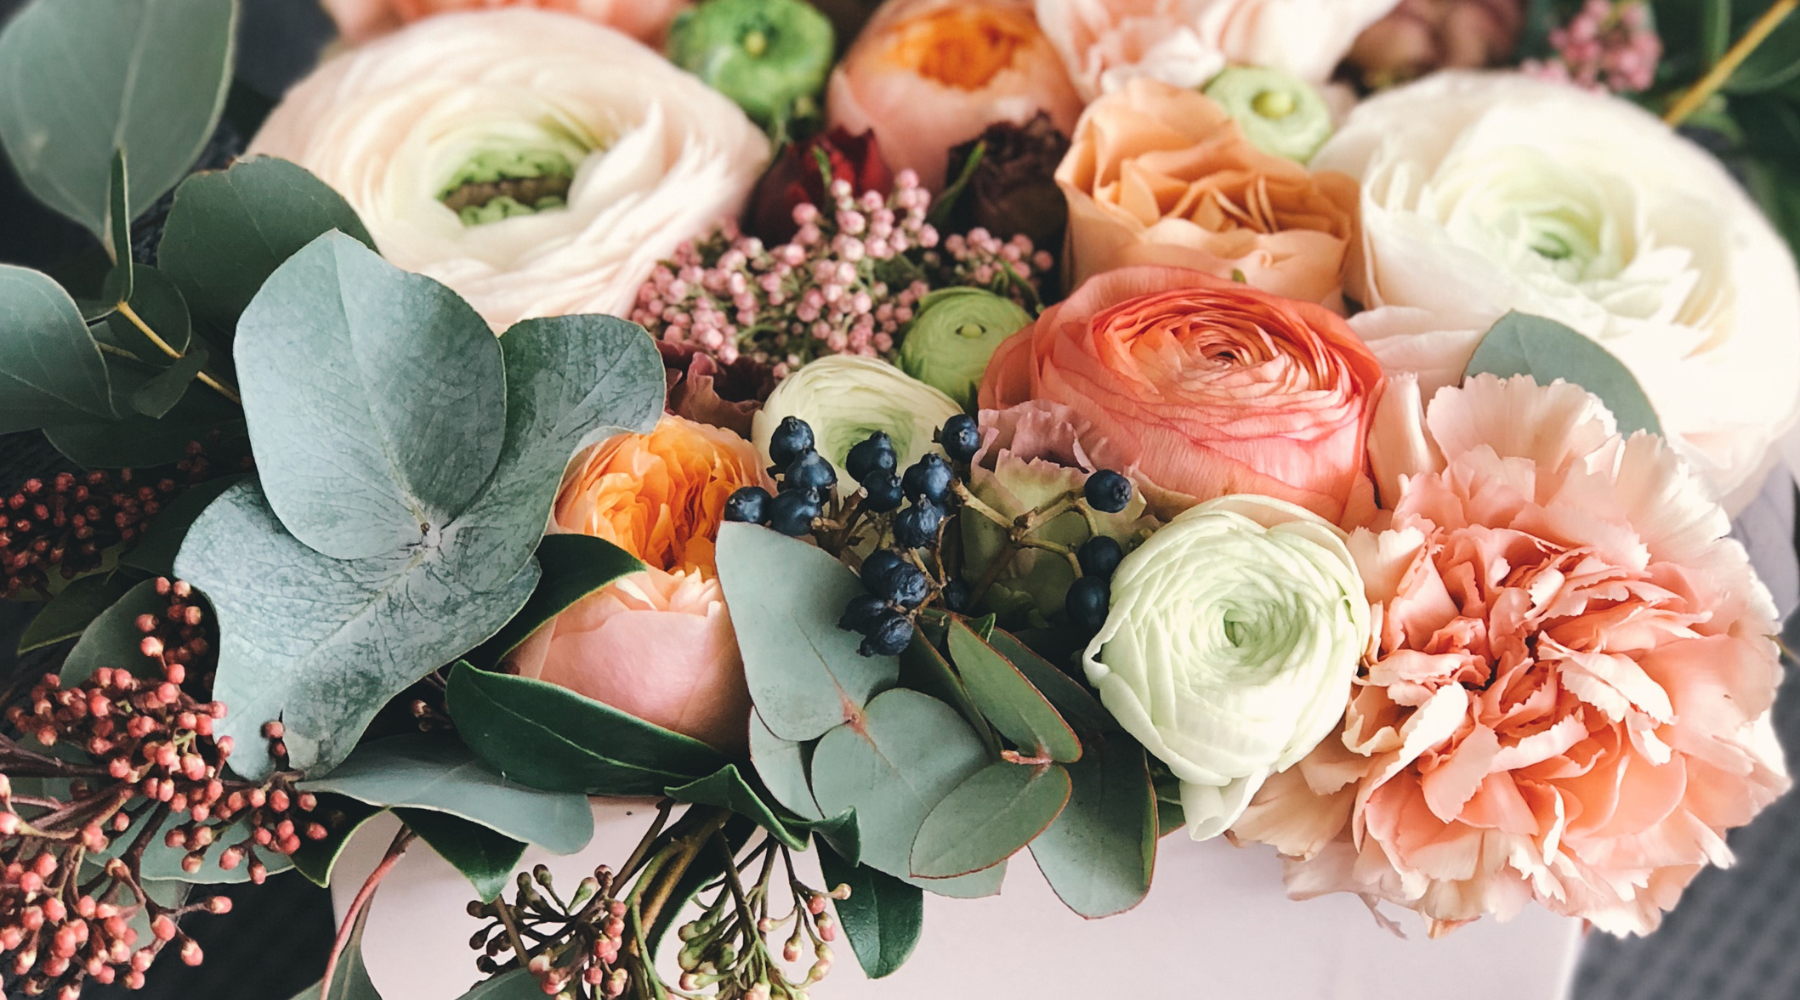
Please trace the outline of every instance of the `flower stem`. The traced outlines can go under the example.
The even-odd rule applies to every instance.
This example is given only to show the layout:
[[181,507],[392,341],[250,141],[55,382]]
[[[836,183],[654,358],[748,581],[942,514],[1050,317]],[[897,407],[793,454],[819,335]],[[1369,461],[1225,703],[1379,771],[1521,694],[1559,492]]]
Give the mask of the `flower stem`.
[[319,986],[321,1000],[330,997],[330,986],[338,963],[379,884],[397,865],[416,835],[403,825],[380,863],[367,879],[347,909],[328,957],[326,967]]
[[[125,302],[119,302],[116,310],[135,326],[150,340],[152,344],[172,358],[179,359],[184,356],[164,340]],[[235,390],[224,384],[208,372],[203,370],[196,374],[197,380],[211,388],[235,404],[241,405],[242,401],[240,396]]]
[[1671,127],[1678,126],[1694,113],[1721,87],[1748,57],[1800,4],[1800,0],[1776,0],[1765,12],[1704,76],[1685,92],[1663,116],[1663,120]]

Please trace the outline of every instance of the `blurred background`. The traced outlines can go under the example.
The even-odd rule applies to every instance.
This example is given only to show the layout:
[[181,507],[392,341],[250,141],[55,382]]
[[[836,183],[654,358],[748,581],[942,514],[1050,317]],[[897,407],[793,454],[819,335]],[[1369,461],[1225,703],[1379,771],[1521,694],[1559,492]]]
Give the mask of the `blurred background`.
[[[1703,872],[1660,930],[1646,939],[1618,940],[1601,933],[1587,937],[1573,990],[1573,1000],[1795,1000],[1800,991],[1800,796],[1789,795],[1731,838],[1737,866]],[[229,918],[198,917],[189,929],[207,953],[205,963],[193,969],[179,963],[172,948],[149,974],[147,988],[136,993],[91,985],[83,994],[92,1000],[130,996],[148,1000],[284,1000],[319,979],[335,928],[328,894],[292,872],[272,877],[263,887],[230,887],[235,907]],[[333,37],[333,25],[314,0],[243,0],[234,102],[271,102],[312,66]],[[70,266],[94,245],[86,231],[31,201],[0,156],[0,262],[52,271]],[[1796,494],[1792,475],[1777,467],[1759,498],[1734,526],[1783,610],[1789,616],[1800,601],[1800,559],[1796,555]],[[25,479],[68,467],[38,432],[0,435],[0,495],[10,495]],[[41,666],[66,652],[59,647],[34,653],[23,662],[14,653],[19,635],[36,610],[36,605],[0,602],[0,677]],[[1775,710],[1777,726],[1790,755],[1800,746],[1800,669],[1791,672]],[[2,23],[24,0],[0,0]],[[1800,648],[1800,629],[1790,620],[1788,646]],[[1261,1000],[1311,1000],[1318,998],[1257,998]]]

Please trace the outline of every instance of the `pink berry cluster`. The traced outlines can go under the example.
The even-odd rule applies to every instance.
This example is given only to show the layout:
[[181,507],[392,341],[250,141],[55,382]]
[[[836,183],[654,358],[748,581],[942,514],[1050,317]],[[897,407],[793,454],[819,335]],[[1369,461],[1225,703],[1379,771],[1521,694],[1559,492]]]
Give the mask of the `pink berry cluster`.
[[[489,976],[519,962],[539,981],[545,994],[587,999],[620,997],[628,984],[629,974],[621,961],[627,904],[615,896],[615,875],[606,865],[596,868],[592,877],[584,878],[566,902],[556,893],[553,877],[546,867],[538,864],[531,873],[519,873],[514,903],[501,898],[491,903],[470,902],[468,915],[492,921],[469,941],[472,948],[482,951],[476,966]],[[510,951],[514,957],[504,965],[501,957]]]
[[856,194],[848,181],[834,179],[829,188],[830,206],[799,203],[792,214],[798,230],[792,240],[771,249],[727,220],[703,240],[686,242],[641,285],[631,318],[667,343],[697,348],[730,365],[742,355],[775,368],[777,377],[825,354],[885,355],[893,351],[919,300],[934,288],[961,285],[983,286],[1035,307],[1038,283],[1055,262],[1022,235],[1003,241],[982,230],[943,238],[927,219],[932,197],[911,171],[901,171],[890,194],[871,190]]
[[1588,0],[1569,23],[1552,31],[1549,39],[1557,55],[1546,61],[1529,60],[1521,68],[1531,75],[1558,82],[1571,83],[1588,90],[1605,90],[1617,93],[1634,93],[1646,90],[1654,83],[1655,72],[1662,53],[1662,42],[1654,29],[1647,0]]

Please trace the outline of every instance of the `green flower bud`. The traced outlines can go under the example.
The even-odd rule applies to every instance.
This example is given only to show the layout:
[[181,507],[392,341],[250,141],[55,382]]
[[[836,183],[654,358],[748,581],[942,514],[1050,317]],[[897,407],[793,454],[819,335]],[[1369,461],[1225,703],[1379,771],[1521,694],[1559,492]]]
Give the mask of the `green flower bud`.
[[805,421],[814,432],[816,450],[834,465],[842,490],[853,491],[855,481],[843,466],[850,449],[878,430],[889,434],[901,467],[905,469],[929,451],[939,450],[933,442],[933,432],[960,411],[956,403],[938,389],[914,379],[887,362],[874,358],[833,354],[810,363],[781,382],[753,419],[752,437],[760,453],[769,462],[772,434],[783,418],[793,415]]
[[1320,148],[1333,132],[1331,114],[1320,94],[1308,84],[1275,70],[1253,67],[1232,67],[1223,71],[1206,86],[1204,94],[1218,103],[1238,122],[1246,137],[1259,148],[1271,154],[1304,163]]
[[916,314],[905,331],[898,363],[907,374],[942,391],[966,410],[973,408],[979,383],[995,350],[1007,338],[1030,323],[1031,316],[1011,300],[977,288],[957,287],[931,292],[921,300]]
[[832,65],[835,41],[830,21],[811,5],[797,0],[709,0],[679,15],[669,31],[666,48],[669,60],[693,73],[740,105],[751,118],[763,125],[812,110]]

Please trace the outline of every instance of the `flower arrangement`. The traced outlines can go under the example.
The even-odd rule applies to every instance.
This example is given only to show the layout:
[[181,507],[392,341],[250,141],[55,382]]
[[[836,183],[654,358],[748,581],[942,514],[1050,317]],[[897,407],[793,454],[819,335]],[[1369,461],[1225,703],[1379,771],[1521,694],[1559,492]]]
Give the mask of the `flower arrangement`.
[[[361,948],[375,894],[408,852],[432,852],[468,880],[468,998],[801,1000],[848,954],[871,979],[896,971],[919,942],[924,896],[988,897],[1026,863],[1081,917],[1118,915],[1147,897],[1162,835],[1270,845],[1296,899],[1337,892],[1418,913],[1432,937],[1534,904],[1618,934],[1649,933],[1703,867],[1731,863],[1726,839],[1791,785],[1772,727],[1779,612],[1728,527],[1800,416],[1800,280],[1794,262],[1790,0],[1689,44],[1651,0],[1550,3],[1528,20],[1517,0],[891,0],[861,19],[794,0],[327,3],[347,40],[263,118],[227,109],[236,0],[32,0],[0,32],[0,143],[26,190],[88,232],[82,265],[48,272],[0,264],[0,432],[41,432],[71,464],[0,495],[0,591],[42,605],[19,645],[33,665],[0,685],[0,970],[23,995],[75,1000],[92,983],[142,987],[163,949],[201,963],[190,923],[231,910],[212,886],[288,872],[328,885],[357,832],[383,814],[399,830],[350,903],[317,996],[377,996]],[[624,800],[643,836],[571,886],[523,854],[580,852]]]

